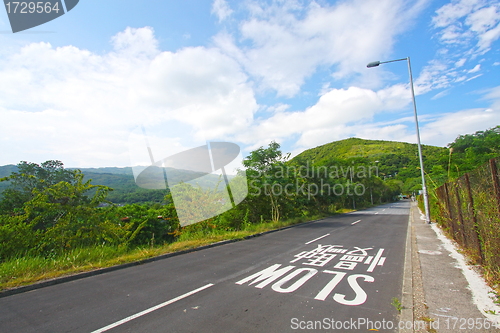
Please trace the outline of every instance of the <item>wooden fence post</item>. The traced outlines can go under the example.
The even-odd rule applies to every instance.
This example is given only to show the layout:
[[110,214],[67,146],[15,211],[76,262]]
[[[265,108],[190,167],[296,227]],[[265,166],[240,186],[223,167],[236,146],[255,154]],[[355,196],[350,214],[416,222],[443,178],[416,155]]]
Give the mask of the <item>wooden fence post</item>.
[[477,222],[475,214],[474,203],[472,193],[470,187],[470,182],[468,173],[466,173],[465,176],[465,182],[467,190],[469,200],[469,204],[471,209],[471,214],[473,225],[473,233],[477,245],[477,248],[479,256],[479,262],[481,265],[484,261],[484,255],[483,253],[480,239],[481,239]]
[[455,190],[455,194],[457,202],[457,207],[458,219],[460,223],[460,225],[459,230],[461,234],[463,243],[462,245],[467,248],[467,242],[465,232],[465,227],[461,210],[461,202],[458,189],[458,179],[454,186]]
[[448,211],[450,222],[451,231],[453,239],[457,238],[456,237],[455,234],[455,230],[451,208],[449,196],[448,185],[448,183],[445,183],[444,186],[446,198],[445,197],[446,204]]
[[500,216],[500,186],[497,172],[497,168],[495,159],[490,159],[490,165],[494,188],[496,199],[497,208]]

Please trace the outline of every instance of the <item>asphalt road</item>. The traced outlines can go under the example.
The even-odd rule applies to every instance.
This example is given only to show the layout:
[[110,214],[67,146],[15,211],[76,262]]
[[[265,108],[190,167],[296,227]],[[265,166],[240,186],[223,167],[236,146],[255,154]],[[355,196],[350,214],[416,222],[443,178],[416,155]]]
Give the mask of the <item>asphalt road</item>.
[[[369,331],[369,320],[381,332],[397,331],[398,310],[390,303],[393,297],[401,298],[406,234],[408,225],[409,202],[399,202],[357,212],[337,216],[253,238],[124,269],[7,297],[0,298],[0,332],[244,332],[293,332],[312,327],[324,331],[337,327],[337,331]],[[389,327],[389,320],[395,329],[384,329],[378,325]]]

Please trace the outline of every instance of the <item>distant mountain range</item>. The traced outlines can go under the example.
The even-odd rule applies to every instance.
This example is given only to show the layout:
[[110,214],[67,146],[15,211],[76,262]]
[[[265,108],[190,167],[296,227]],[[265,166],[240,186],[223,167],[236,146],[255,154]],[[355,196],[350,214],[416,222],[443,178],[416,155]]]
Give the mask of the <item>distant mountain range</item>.
[[[113,189],[107,196],[108,200],[115,203],[124,203],[163,202],[164,197],[168,192],[168,190],[150,189],[145,189],[137,186],[133,174],[132,167],[105,167],[101,168],[66,168],[69,169],[80,169],[84,175],[84,181],[91,179],[93,185],[102,185],[107,186]],[[214,174],[210,175],[206,175],[202,178],[197,178],[204,174],[195,175],[197,179],[187,182],[195,186],[198,185],[204,189],[208,188],[213,189],[219,180],[219,176]],[[17,166],[13,165],[8,165],[4,166],[0,166],[0,178],[7,177],[13,172],[17,172]],[[185,173],[193,173],[188,171],[178,171],[176,172],[171,172],[170,182],[178,183]],[[9,186],[9,182],[0,182],[0,193]],[[222,183],[218,189],[223,187]],[[228,174],[228,178],[233,177]]]

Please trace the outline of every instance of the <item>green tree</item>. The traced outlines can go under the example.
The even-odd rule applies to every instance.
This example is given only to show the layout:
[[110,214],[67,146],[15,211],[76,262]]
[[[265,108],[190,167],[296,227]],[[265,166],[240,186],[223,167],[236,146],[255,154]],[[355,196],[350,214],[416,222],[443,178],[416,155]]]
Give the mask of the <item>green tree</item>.
[[[261,147],[253,151],[243,160],[243,164],[247,169],[247,175],[251,181],[250,182],[251,188],[249,201],[252,201],[254,207],[258,206],[262,216],[270,216],[271,221],[278,221],[284,205],[288,198],[282,192],[286,184],[290,183],[289,174],[286,170],[286,162],[291,154],[284,155],[281,151],[279,143],[272,141],[267,148]],[[266,210],[265,206],[271,208]],[[280,190],[279,195],[276,189]]]
[[[117,243],[123,237],[123,230],[114,222],[103,218],[103,214],[96,207],[104,201],[109,188],[101,185],[91,185],[90,181],[83,182],[83,174],[79,171],[75,171],[71,182],[61,181],[44,188],[40,191],[36,187],[32,191],[32,198],[23,204],[22,210],[15,214],[6,214],[0,215],[0,230],[2,235],[0,239],[2,246],[0,253],[1,259],[24,254],[46,254],[52,251],[60,252],[77,247],[82,247],[105,243]],[[84,195],[91,190],[95,190],[94,197],[88,198]]]
[[450,169],[452,177],[457,177],[461,174],[473,170],[490,159],[496,157],[500,154],[500,125],[484,131],[478,131],[473,134],[461,135],[456,138],[454,142],[449,144],[448,147],[453,149],[450,160],[451,160],[451,167]]
[[41,192],[50,187],[62,181],[70,183],[74,183],[75,179],[75,171],[65,170],[61,161],[53,160],[49,160],[39,165],[35,163],[29,163],[25,161],[21,161],[17,166],[17,172],[13,172],[10,176],[0,179],[0,181],[10,181],[10,185],[3,193],[0,203],[0,213],[9,213],[18,211],[24,206],[22,205],[35,197],[34,190]]

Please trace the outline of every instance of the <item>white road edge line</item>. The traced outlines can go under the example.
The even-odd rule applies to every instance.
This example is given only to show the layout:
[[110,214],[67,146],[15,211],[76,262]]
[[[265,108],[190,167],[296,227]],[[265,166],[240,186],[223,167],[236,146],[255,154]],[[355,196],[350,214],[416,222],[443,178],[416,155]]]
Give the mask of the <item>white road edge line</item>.
[[350,223],[353,225],[361,221],[362,220],[357,220],[357,221]]
[[306,245],[316,241],[325,237],[329,236],[331,234],[327,233],[329,234],[326,234],[315,239],[305,243]]
[[107,326],[90,333],[97,333],[104,332],[123,324],[144,315],[166,306],[184,298],[185,298],[194,294],[210,287],[215,284],[209,283],[209,284],[189,292],[182,295],[160,304],[123,319]]

